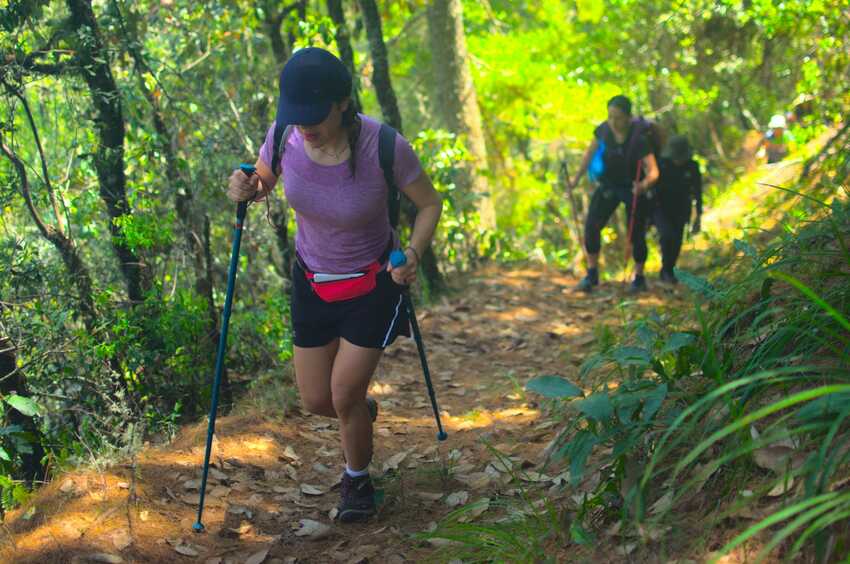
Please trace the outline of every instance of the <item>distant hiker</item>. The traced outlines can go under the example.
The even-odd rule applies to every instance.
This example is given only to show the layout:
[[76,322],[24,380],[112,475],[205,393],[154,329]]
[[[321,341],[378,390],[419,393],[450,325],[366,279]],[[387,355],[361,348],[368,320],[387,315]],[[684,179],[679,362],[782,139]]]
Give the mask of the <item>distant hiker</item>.
[[788,141],[792,139],[790,135],[787,131],[787,122],[785,117],[780,114],[775,114],[771,119],[768,125],[768,131],[763,138],[762,143],[764,145],[767,157],[767,162],[770,164],[778,162],[785,158],[789,151],[787,145]]
[[[570,182],[570,188],[575,188],[594,160],[594,167],[599,185],[592,195],[585,225],[585,243],[587,254],[587,274],[578,285],[579,290],[590,293],[599,283],[599,255],[601,247],[601,231],[621,202],[626,205],[628,217],[632,215],[633,190],[638,194],[637,205],[634,211],[634,228],[632,234],[632,252],[635,263],[635,276],[630,287],[630,292],[639,292],[646,289],[644,266],[647,257],[646,230],[649,208],[645,193],[658,179],[658,168],[653,150],[658,143],[660,135],[652,124],[641,118],[633,119],[631,102],[626,96],[618,95],[610,99],[607,105],[608,119],[595,128],[594,137],[585,154],[577,174]],[[639,162],[641,166],[640,178],[636,180]]]
[[671,138],[659,161],[659,178],[652,190],[653,211],[652,218],[660,237],[662,259],[661,282],[677,284],[674,268],[680,253],[685,227],[691,217],[692,201],[696,201],[696,214],[692,226],[692,233],[698,233],[701,228],[702,202],[702,179],[698,163],[692,159],[691,150],[687,138],[677,134]]
[[293,266],[291,306],[295,375],[303,405],[310,413],[338,418],[346,467],[342,477],[338,518],[344,523],[366,519],[375,512],[374,490],[368,469],[373,453],[373,422],[377,415],[377,403],[366,395],[369,383],[385,348],[399,335],[410,336],[408,319],[402,306],[402,286],[414,282],[420,257],[429,245],[441,213],[441,200],[407,140],[391,130],[390,149],[394,162],[391,172],[395,185],[410,198],[419,211],[405,252],[407,264],[393,269],[386,261],[391,250],[400,246],[397,233],[392,229],[388,210],[392,207],[384,168],[385,126],[355,111],[351,100],[352,78],[339,58],[320,48],[305,48],[294,53],[281,72],[276,123],[269,129],[256,164],[257,174],[249,177],[237,169],[229,178],[228,198],[237,201],[260,200],[270,193],[280,176],[288,203],[296,211],[296,262]]

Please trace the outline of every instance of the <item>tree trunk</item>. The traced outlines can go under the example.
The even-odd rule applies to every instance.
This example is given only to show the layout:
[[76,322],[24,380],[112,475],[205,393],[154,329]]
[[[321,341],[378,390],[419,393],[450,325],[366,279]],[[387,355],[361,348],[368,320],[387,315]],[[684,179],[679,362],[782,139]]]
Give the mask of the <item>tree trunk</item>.
[[461,4],[460,0],[432,0],[427,8],[430,49],[432,54],[434,79],[434,111],[441,119],[442,125],[451,131],[464,137],[466,145],[473,161],[462,169],[461,185],[478,196],[477,206],[483,226],[491,229],[496,227],[495,211],[487,180],[480,172],[487,168],[487,154],[476,93],[469,68]]
[[126,179],[124,167],[124,148],[125,126],[120,95],[108,62],[109,55],[102,42],[90,0],[67,0],[71,25],[76,34],[76,46],[80,73],[87,84],[96,112],[95,122],[98,130],[98,146],[93,162],[98,176],[101,198],[106,205],[109,216],[113,247],[119,259],[122,273],[125,279],[130,302],[141,303],[146,292],[150,287],[149,275],[138,257],[124,242],[122,231],[116,220],[131,213],[126,193]]
[[391,83],[387,51],[383,36],[381,20],[375,0],[358,0],[363,17],[369,43],[373,66],[372,80],[382,112],[384,122],[400,132],[402,131],[402,122],[394,90]]
[[362,105],[359,98],[359,77],[354,62],[354,52],[351,44],[351,40],[342,4],[342,0],[326,0],[328,12],[335,25],[335,39],[340,53],[340,57],[352,76],[353,85],[351,97],[355,107],[358,111],[362,111]]
[[[364,23],[367,32],[373,64],[373,73],[372,80],[382,112],[384,122],[402,133],[402,122],[395,95],[391,82],[386,46],[384,42],[381,22],[375,0],[358,0],[363,16]],[[437,259],[430,245],[422,257],[421,268],[430,289],[435,293],[442,291],[445,285],[438,267]],[[402,199],[402,209],[411,227],[415,222],[416,212],[415,207],[406,199]]]
[[[43,481],[46,475],[46,468],[42,462],[45,454],[42,444],[42,435],[33,416],[25,415],[15,409],[6,408],[6,419],[10,425],[18,425],[25,432],[31,435],[32,440],[30,444],[32,453],[20,453],[22,463],[21,476],[30,486],[36,481]],[[28,391],[23,373],[17,370],[14,348],[7,338],[0,336],[0,391],[5,396],[14,393],[23,397],[29,397]]]

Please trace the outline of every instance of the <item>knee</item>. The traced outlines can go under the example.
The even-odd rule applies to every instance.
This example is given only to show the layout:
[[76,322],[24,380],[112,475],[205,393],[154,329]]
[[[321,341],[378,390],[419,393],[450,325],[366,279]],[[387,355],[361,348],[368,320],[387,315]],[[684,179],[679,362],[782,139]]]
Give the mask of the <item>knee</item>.
[[317,394],[303,394],[303,392],[301,397],[303,408],[310,413],[318,415],[334,415],[334,409],[331,400],[327,395]]
[[333,408],[339,418],[346,418],[354,408],[361,404],[365,404],[365,391],[357,387],[342,385],[337,385],[332,387],[332,402]]

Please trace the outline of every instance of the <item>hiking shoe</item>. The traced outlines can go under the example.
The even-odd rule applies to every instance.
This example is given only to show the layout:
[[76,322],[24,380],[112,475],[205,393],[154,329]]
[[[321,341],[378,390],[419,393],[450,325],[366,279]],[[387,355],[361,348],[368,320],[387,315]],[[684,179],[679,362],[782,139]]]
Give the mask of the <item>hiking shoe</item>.
[[598,286],[599,282],[593,279],[588,275],[583,278],[576,287],[577,290],[583,292],[588,293],[592,293],[593,287]]
[[376,513],[375,491],[369,475],[354,478],[344,471],[341,483],[341,499],[338,508],[338,520],[343,523],[351,523],[365,520]]
[[672,270],[661,270],[660,274],[660,278],[661,282],[675,285],[679,282]]
[[366,400],[368,409],[370,416],[372,422],[375,422],[378,416],[379,406],[376,400],[371,397],[367,397]]
[[648,289],[646,281],[644,276],[636,276],[630,285],[628,291],[631,294],[637,294],[645,291]]

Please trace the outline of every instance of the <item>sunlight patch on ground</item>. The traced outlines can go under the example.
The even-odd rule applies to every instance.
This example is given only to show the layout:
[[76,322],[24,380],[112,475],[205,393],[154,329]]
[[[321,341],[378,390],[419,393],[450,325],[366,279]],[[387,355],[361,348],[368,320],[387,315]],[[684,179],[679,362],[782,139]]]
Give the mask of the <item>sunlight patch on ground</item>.
[[560,322],[556,322],[546,326],[545,330],[556,334],[560,336],[577,336],[586,333],[586,328],[577,323],[568,325]]
[[521,321],[533,321],[538,319],[540,315],[538,311],[534,309],[522,306],[498,312],[492,312],[482,315],[493,320],[506,322]]
[[369,389],[369,394],[379,396],[388,395],[396,393],[396,389],[393,385],[389,383],[373,382]]
[[[525,407],[491,410],[478,407],[465,413],[454,415],[444,409],[440,414],[442,424],[447,431],[460,431],[485,428],[493,426],[498,423],[507,424],[526,424],[539,418],[541,414],[539,410]],[[426,427],[435,426],[434,417],[431,415],[423,417],[392,417],[392,423],[417,427]]]

